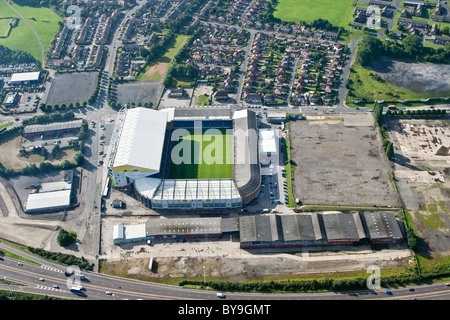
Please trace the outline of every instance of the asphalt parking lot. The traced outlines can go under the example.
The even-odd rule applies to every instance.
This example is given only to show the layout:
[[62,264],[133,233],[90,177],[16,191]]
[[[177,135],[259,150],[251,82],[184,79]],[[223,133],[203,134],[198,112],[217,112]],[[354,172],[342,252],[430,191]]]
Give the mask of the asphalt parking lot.
[[87,101],[94,91],[98,80],[98,72],[76,72],[74,73],[57,73],[51,81],[51,85],[47,96],[46,101],[42,101],[49,105],[60,104],[64,103],[66,104],[79,102],[80,103]]

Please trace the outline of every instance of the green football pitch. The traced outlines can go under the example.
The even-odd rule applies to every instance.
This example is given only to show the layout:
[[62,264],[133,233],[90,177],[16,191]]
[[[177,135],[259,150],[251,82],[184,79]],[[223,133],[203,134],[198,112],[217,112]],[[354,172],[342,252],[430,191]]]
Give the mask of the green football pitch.
[[182,136],[178,141],[172,142],[172,146],[170,154],[168,179],[232,179],[232,142],[231,144],[232,135],[226,134],[225,130],[220,130],[216,132],[209,131],[203,131],[203,134],[194,134],[194,130],[188,130],[190,135]]
[[340,27],[348,28],[348,23],[350,23],[353,10],[353,0],[280,0],[275,9],[274,17],[279,18],[284,21],[292,21],[296,22],[303,21],[309,23],[320,18],[328,20],[332,25]]

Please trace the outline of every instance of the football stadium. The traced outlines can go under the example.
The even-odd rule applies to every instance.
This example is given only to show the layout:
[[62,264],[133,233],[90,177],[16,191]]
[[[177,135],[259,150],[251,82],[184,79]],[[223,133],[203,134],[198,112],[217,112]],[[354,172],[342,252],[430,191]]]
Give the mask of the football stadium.
[[260,191],[261,177],[258,149],[258,132],[256,114],[248,110],[235,110],[227,106],[191,106],[157,110],[143,108],[123,109],[119,112],[111,140],[105,165],[107,170],[110,186],[116,189],[132,189],[135,197],[146,206],[155,210],[162,210],[239,208],[254,199]]

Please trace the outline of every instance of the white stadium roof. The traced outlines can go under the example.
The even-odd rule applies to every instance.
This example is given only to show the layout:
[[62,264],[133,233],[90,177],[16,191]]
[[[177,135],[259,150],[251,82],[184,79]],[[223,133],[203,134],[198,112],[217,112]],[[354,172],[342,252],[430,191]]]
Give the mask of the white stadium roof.
[[174,179],[166,179],[168,180],[163,180],[163,182],[154,193],[153,198],[155,200],[202,200],[209,199],[207,200],[230,199],[239,199],[240,195],[232,179],[212,179],[198,180],[194,179],[190,180]]
[[134,181],[134,185],[137,192],[148,199],[151,199],[154,195],[157,189],[161,183],[162,179],[155,178],[149,177],[145,177],[143,178],[137,179]]
[[127,111],[126,117],[121,134],[114,162],[113,167],[129,166],[159,171],[160,163],[163,150],[167,119],[167,113],[144,108],[134,108]]

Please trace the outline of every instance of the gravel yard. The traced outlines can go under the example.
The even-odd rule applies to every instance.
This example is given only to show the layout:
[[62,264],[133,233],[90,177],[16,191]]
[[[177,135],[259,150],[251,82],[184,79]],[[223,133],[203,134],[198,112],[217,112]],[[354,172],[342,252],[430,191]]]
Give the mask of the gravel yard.
[[291,158],[293,162],[295,195],[305,204],[322,205],[370,206],[399,206],[399,200],[394,190],[389,177],[389,164],[383,152],[379,135],[373,121],[368,121],[367,117],[373,117],[369,113],[366,116],[359,115],[355,117],[362,117],[356,126],[348,114],[346,120],[300,121],[291,123],[289,128]]
[[156,106],[160,97],[161,91],[163,86],[161,81],[132,81],[127,83],[117,84],[117,97],[116,102],[117,102],[123,105],[130,102],[139,103],[144,103],[149,102],[153,103],[153,106]]

